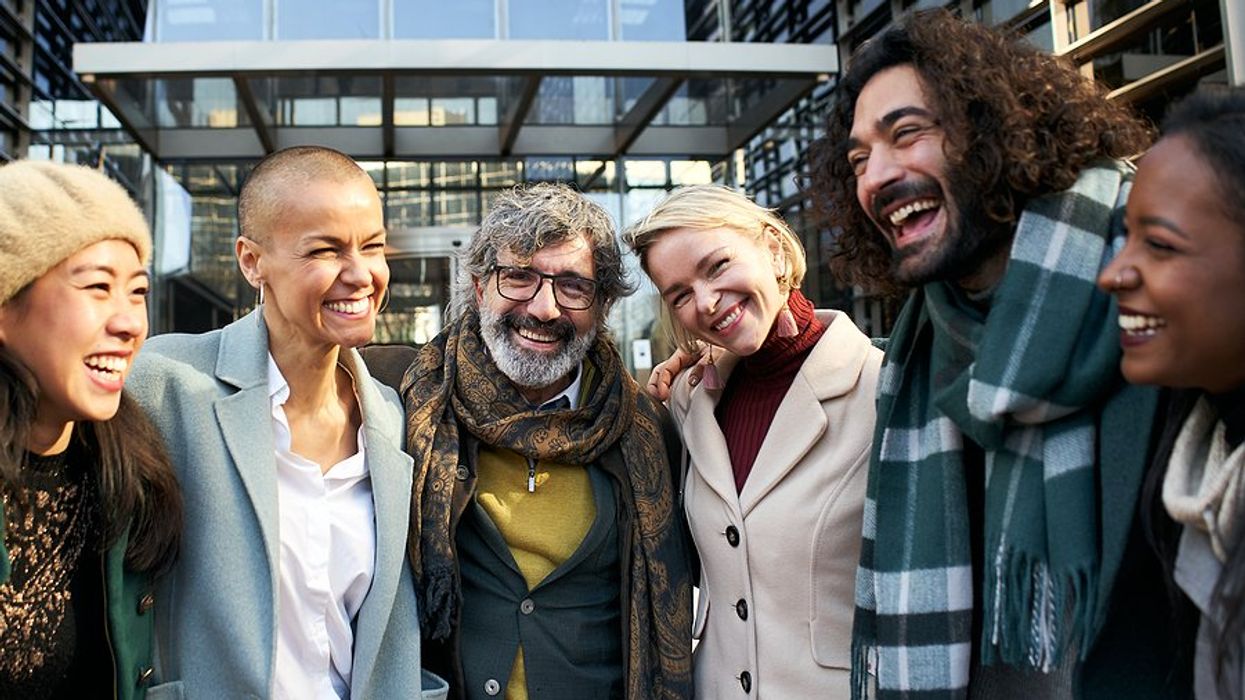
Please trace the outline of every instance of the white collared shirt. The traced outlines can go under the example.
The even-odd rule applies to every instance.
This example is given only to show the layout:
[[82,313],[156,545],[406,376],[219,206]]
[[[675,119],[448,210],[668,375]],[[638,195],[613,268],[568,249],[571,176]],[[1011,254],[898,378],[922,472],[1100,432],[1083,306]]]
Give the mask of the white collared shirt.
[[289,425],[283,407],[290,394],[289,386],[269,353],[269,388],[277,470],[279,513],[280,551],[277,611],[277,647],[273,681],[274,698],[329,700],[349,697],[353,657],[353,622],[371,585],[374,572],[376,541],[374,507],[362,425],[357,432],[357,452],[322,473],[321,466],[292,451]]
[[542,408],[557,401],[564,396],[569,400],[569,409],[573,410],[578,408],[580,390],[583,374],[582,365],[576,369],[575,378],[569,386],[561,392],[548,400],[540,404],[538,408]]

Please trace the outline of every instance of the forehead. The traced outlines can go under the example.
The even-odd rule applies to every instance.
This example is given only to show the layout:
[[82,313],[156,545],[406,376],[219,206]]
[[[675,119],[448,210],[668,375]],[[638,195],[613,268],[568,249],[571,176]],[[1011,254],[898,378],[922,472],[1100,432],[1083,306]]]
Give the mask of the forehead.
[[1217,173],[1197,148],[1183,135],[1164,137],[1141,159],[1128,202],[1126,215],[1131,219],[1157,216],[1178,226],[1187,236],[1208,242],[1230,243],[1235,246],[1245,239],[1245,225],[1231,215],[1223,200]]
[[584,235],[580,234],[553,244],[547,245],[538,250],[527,260],[509,248],[499,251],[497,259],[499,264],[508,265],[523,265],[550,274],[575,274],[590,278],[595,272],[591,246]]
[[379,197],[370,181],[358,178],[345,180],[312,180],[299,187],[281,187],[269,210],[268,235],[280,238],[300,238],[305,235],[337,235],[348,236],[373,233],[383,227],[383,214]]
[[851,137],[858,140],[878,129],[886,117],[901,110],[914,108],[932,113],[923,82],[912,64],[902,64],[879,71],[863,87],[856,101],[851,132]]

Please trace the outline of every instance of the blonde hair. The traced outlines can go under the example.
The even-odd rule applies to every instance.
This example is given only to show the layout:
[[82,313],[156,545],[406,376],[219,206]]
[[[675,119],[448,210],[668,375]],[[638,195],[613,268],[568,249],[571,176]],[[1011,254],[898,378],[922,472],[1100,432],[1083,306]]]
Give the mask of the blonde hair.
[[[778,278],[779,287],[785,294],[800,286],[807,271],[806,257],[802,243],[787,223],[773,210],[762,207],[740,192],[722,185],[692,185],[674,189],[644,217],[624,232],[624,240],[639,258],[642,269],[648,274],[648,250],[667,232],[683,229],[701,232],[726,227],[751,236],[759,243],[763,243],[767,232],[773,232],[783,253],[784,271]],[[678,346],[686,351],[696,351],[700,341],[674,320],[667,305],[662,303],[662,319]]]

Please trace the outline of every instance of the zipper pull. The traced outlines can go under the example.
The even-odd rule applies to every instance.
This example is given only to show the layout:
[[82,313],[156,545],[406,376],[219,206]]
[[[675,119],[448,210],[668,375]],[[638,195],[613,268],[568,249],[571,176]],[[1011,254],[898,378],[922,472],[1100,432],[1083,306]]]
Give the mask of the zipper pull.
[[528,474],[527,485],[529,493],[534,493],[535,489],[535,479],[536,473],[535,468],[536,462],[534,459],[528,458]]

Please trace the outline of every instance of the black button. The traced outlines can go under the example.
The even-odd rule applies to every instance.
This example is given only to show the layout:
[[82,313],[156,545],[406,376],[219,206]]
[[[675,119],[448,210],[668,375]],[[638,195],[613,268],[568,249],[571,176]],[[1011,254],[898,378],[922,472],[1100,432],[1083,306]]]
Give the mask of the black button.
[[747,620],[748,616],[748,606],[745,599],[741,599],[736,602],[735,609],[741,620]]
[[137,607],[137,613],[140,615],[147,613],[154,605],[155,600],[153,594],[149,593],[146,593],[140,597]]
[[151,681],[154,675],[154,669],[149,666],[141,669],[137,679],[137,685],[140,687],[146,687]]
[[733,547],[737,547],[740,541],[738,529],[732,524],[725,529],[725,535],[729,545]]
[[470,472],[467,466],[461,464],[457,466],[456,472],[456,476],[457,480],[461,481],[465,481],[470,477]]
[[746,670],[740,675],[739,680],[741,687],[745,693],[750,693],[752,682],[750,673]]

